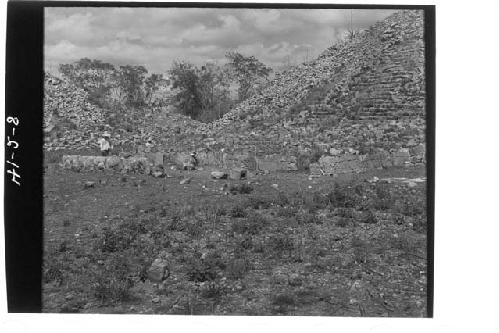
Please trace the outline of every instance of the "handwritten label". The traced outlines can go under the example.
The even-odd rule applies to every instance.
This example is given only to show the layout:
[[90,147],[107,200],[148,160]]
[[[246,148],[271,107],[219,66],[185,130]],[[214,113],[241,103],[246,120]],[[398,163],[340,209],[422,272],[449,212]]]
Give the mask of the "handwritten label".
[[20,173],[20,167],[15,161],[16,152],[20,147],[19,143],[15,139],[16,129],[20,122],[18,118],[10,116],[6,118],[6,122],[11,125],[11,132],[7,136],[7,146],[10,150],[9,149],[10,155],[10,159],[5,161],[10,169],[6,168],[6,172],[12,176],[11,181],[20,186],[20,181],[21,177]]

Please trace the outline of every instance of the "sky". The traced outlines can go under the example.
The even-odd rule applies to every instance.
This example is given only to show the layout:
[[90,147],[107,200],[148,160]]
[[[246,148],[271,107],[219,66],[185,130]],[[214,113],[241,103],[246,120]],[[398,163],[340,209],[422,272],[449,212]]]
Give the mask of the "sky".
[[[351,25],[351,10],[325,9],[239,9],[217,8],[106,8],[79,7],[75,8],[45,8],[45,44],[44,53],[46,70],[54,72],[60,63],[69,63],[85,57],[92,59],[97,59],[117,65],[143,65],[152,73],[165,73],[176,60],[188,61],[198,66],[210,61],[221,64],[225,62],[225,54],[229,51],[236,51],[248,56],[253,55],[267,65],[276,68],[288,62],[298,63],[316,56],[343,36]],[[352,29],[364,29],[392,14],[394,10],[352,10]]]

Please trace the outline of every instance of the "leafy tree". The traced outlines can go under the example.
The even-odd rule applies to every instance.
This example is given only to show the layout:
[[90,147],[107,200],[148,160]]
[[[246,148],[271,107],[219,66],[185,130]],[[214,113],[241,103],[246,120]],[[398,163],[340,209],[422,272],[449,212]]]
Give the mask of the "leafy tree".
[[200,81],[198,76],[196,67],[188,62],[180,62],[178,61],[173,63],[172,68],[168,71],[172,81],[174,89],[178,89],[178,91],[174,97],[178,107],[182,113],[194,119],[196,119],[201,112],[202,108],[202,98],[200,92]]
[[142,88],[147,70],[142,66],[135,66],[127,65],[122,67],[121,65],[116,77],[118,85],[124,90],[126,97],[126,104],[130,106],[142,106],[144,103],[144,96]]
[[227,71],[222,67],[212,64],[206,64],[198,71],[199,81],[199,93],[201,98],[202,112],[200,116],[200,120],[205,121],[211,121],[222,117],[222,115],[228,111],[232,104],[230,98],[229,90],[230,78]]
[[258,84],[259,80],[265,79],[266,81],[272,69],[266,66],[256,58],[253,56],[245,56],[237,52],[231,51],[226,54],[226,57],[229,61],[229,66],[232,70],[239,85],[238,92],[238,99],[241,101],[251,96],[256,91],[255,86]]
[[144,82],[145,86],[145,100],[146,104],[150,105],[152,103],[153,99],[154,93],[158,91],[163,81],[164,83],[163,75],[159,74],[152,73]]

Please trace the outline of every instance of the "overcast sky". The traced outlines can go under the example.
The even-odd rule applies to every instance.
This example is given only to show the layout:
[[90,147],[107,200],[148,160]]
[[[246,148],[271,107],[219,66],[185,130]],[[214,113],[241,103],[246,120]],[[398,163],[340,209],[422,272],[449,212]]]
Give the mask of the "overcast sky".
[[[245,55],[254,55],[267,65],[274,67],[284,64],[288,55],[295,62],[303,61],[307,55],[312,58],[334,43],[350,26],[351,10],[319,9],[239,9],[157,8],[99,8],[81,7],[79,8],[45,8],[45,61],[47,70],[52,71],[61,63],[69,63],[84,57],[98,59],[118,65],[126,64],[137,65],[144,65],[150,72],[163,73],[168,70],[174,60],[184,60],[200,65],[211,60],[223,64],[225,52],[235,50]],[[395,12],[389,10],[352,10],[352,28],[363,29]]]

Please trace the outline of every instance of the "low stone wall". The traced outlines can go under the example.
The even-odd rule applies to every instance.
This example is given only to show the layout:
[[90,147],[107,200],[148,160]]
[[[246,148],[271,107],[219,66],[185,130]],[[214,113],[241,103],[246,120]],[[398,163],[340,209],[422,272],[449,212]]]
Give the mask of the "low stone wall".
[[374,154],[361,155],[347,154],[332,156],[325,155],[320,158],[318,162],[310,165],[310,170],[311,174],[327,174],[331,175],[336,174],[353,173],[365,171],[384,167],[412,165],[423,163],[425,163],[425,146],[422,145],[417,149],[412,150],[404,148],[392,153],[381,151]]
[[129,173],[144,173],[149,174],[154,167],[164,166],[164,154],[160,153],[152,153],[141,156],[132,156],[128,158],[122,158],[118,156],[93,156],[71,155],[63,155],[61,166],[66,169],[77,171],[113,170]]

